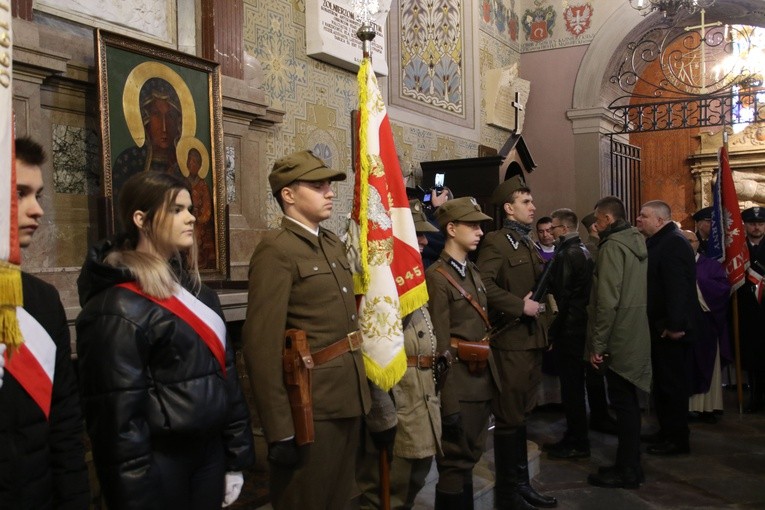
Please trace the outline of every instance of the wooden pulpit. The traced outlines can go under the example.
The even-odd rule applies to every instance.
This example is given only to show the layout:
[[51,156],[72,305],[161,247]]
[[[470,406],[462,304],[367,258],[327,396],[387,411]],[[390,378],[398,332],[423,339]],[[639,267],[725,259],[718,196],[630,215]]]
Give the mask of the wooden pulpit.
[[444,174],[443,185],[451,190],[455,197],[471,196],[475,198],[485,213],[493,217],[494,221],[492,226],[486,225],[486,230],[493,230],[501,226],[504,216],[500,208],[491,202],[492,191],[503,181],[515,175],[532,172],[536,166],[521,135],[513,133],[497,155],[462,159],[421,162],[422,174],[422,187],[427,190],[434,188],[436,174]]

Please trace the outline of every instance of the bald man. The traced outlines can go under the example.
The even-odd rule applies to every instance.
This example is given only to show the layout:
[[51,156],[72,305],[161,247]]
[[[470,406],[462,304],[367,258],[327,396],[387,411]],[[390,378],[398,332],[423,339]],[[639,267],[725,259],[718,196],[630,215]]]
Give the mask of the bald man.
[[655,434],[646,438],[651,443],[645,451],[650,454],[667,456],[690,453],[688,419],[688,399],[690,391],[691,345],[697,334],[700,315],[696,286],[696,276],[694,252],[689,243],[671,219],[671,209],[666,202],[655,200],[644,204],[636,221],[637,228],[645,237],[648,250],[647,297],[647,309],[651,338],[651,355],[653,374],[653,393],[660,430]]

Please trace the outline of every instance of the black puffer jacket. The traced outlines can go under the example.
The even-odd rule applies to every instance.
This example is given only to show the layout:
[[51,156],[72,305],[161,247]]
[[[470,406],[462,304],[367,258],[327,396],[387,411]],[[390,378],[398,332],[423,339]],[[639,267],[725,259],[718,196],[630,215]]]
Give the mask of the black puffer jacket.
[[[569,233],[558,240],[553,271],[551,286],[559,311],[550,327],[549,334],[557,349],[570,347],[580,354],[584,346],[587,328],[587,306],[589,301],[594,265],[593,259],[577,233]],[[565,341],[569,339],[577,340],[575,342]]]
[[[91,250],[77,282],[82,309],[77,321],[77,346],[83,393],[83,403],[88,431],[92,442],[94,459],[103,491],[110,509],[151,509],[160,507],[159,488],[162,483],[161,474],[152,461],[153,441],[168,439],[174,441],[206,441],[216,433],[222,436],[226,452],[228,471],[239,471],[254,462],[254,452],[248,410],[239,385],[231,341],[226,342],[226,376],[205,343],[188,324],[164,308],[130,290],[114,285],[133,280],[128,271],[101,263],[111,246],[107,241]],[[203,285],[196,297],[223,317],[217,295]]]
[[54,287],[26,273],[22,273],[24,309],[38,321],[48,333],[56,345],[56,356],[51,407],[49,419],[14,377],[6,370],[3,377],[3,385],[0,389],[0,510],[43,510],[47,509],[84,510],[88,508],[89,500],[88,477],[84,456],[82,416],[74,369],[72,365],[69,331],[63,307]]

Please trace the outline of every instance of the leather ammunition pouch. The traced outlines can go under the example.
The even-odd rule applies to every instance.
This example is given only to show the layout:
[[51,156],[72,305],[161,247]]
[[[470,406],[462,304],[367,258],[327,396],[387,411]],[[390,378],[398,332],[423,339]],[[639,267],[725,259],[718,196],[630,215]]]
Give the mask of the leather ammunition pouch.
[[488,340],[472,341],[468,341],[453,337],[450,343],[452,348],[456,349],[458,361],[467,365],[470,374],[476,376],[482,375],[486,370],[488,363],[488,359],[491,354],[490,345]]

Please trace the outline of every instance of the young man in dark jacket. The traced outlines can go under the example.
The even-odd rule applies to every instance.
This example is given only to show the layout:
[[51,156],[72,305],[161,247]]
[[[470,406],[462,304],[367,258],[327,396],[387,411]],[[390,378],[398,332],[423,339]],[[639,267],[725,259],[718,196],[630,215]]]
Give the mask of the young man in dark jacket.
[[[88,476],[84,456],[82,415],[76,381],[71,359],[70,337],[63,306],[54,287],[26,273],[22,273],[23,307],[16,309],[24,345],[11,355],[5,353],[5,371],[0,389],[0,509],[60,509],[71,510],[88,508],[89,498]],[[45,160],[45,153],[40,145],[26,137],[15,142],[18,203],[18,240],[21,248],[28,247],[44,213],[39,203],[43,182],[40,166]]]
[[562,440],[552,445],[545,445],[549,457],[555,459],[584,458],[590,456],[585,398],[585,372],[584,353],[587,325],[587,305],[589,300],[594,262],[587,249],[582,242],[577,231],[578,219],[575,213],[569,209],[558,209],[552,213],[551,229],[557,239],[552,274],[551,289],[557,303],[559,311],[549,329],[549,335],[560,375],[561,395],[567,422],[567,430]]

